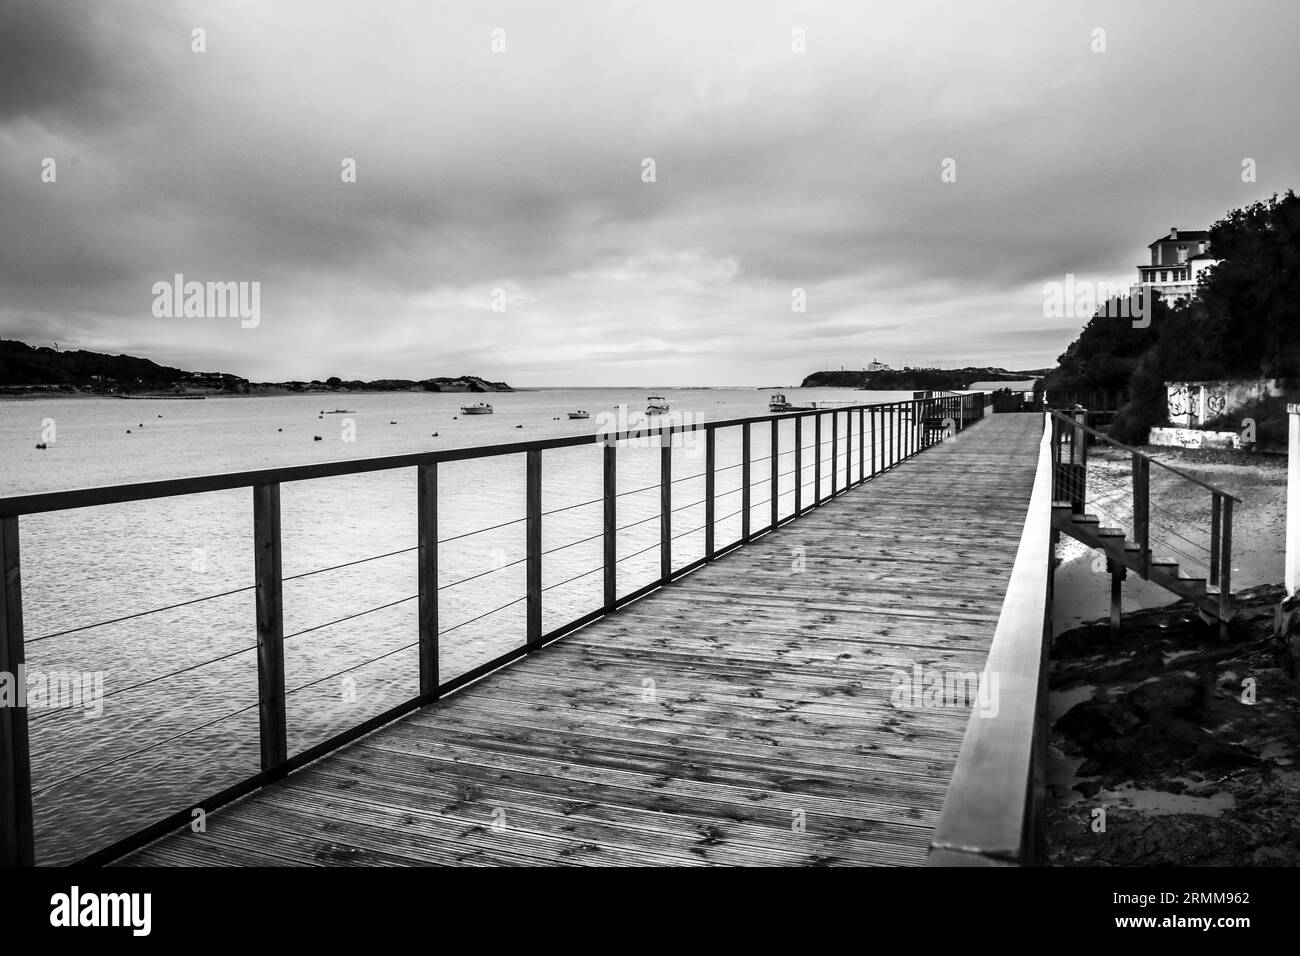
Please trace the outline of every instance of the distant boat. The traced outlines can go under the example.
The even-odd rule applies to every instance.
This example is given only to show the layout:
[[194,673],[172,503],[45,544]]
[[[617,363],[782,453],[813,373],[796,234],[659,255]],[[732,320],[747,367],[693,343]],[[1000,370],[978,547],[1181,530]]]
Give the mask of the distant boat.
[[811,411],[816,409],[816,404],[812,403],[807,405],[798,405],[787,400],[784,394],[779,393],[771,396],[769,403],[769,410],[772,412],[788,412]]
[[47,448],[47,444],[43,442],[37,443],[35,447],[40,450],[44,450]]
[[582,410],[572,411],[567,413],[569,419],[589,419],[590,415],[588,411]]
[[650,396],[647,400],[648,404],[646,410],[646,415],[654,415],[667,414],[670,410],[670,406],[667,400],[662,396]]
[[491,404],[483,403],[460,407],[461,414],[468,415],[488,415],[493,414],[493,408]]
[[207,396],[199,394],[167,394],[133,393],[117,393],[117,397],[122,399],[141,400],[205,400]]

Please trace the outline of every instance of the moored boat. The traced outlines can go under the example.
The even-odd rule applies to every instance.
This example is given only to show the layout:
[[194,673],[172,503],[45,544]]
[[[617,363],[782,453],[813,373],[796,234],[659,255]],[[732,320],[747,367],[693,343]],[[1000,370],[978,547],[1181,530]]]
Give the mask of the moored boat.
[[461,406],[461,414],[468,415],[484,415],[493,414],[493,408],[491,404],[485,403],[476,403],[478,404],[467,406]]
[[670,410],[670,406],[667,400],[662,396],[649,396],[647,402],[646,415],[653,415],[668,414]]
[[812,403],[805,405],[799,405],[788,401],[784,394],[779,393],[771,396],[769,403],[769,410],[772,412],[787,412],[810,411],[816,410],[816,403]]
[[582,410],[575,411],[567,412],[569,419],[589,419],[590,415],[588,411]]

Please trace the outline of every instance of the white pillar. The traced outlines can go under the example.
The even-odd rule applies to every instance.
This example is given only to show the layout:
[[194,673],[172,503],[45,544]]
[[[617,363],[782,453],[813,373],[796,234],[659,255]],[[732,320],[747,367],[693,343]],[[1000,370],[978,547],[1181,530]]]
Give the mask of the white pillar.
[[1285,564],[1285,586],[1288,597],[1296,596],[1300,566],[1300,404],[1288,404],[1289,422],[1289,436],[1288,449],[1286,549]]

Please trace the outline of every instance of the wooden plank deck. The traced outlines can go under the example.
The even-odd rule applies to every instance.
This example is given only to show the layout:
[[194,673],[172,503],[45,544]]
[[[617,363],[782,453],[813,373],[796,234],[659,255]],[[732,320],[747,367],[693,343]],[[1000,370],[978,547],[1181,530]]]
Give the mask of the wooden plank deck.
[[902,709],[890,702],[894,676],[915,667],[979,672],[994,632],[1032,486],[1042,424],[1039,414],[999,414],[676,583],[433,705],[406,717],[209,817],[205,834],[186,831],[164,838],[120,861],[133,865],[727,864],[850,865],[923,863],[967,722],[968,708]]

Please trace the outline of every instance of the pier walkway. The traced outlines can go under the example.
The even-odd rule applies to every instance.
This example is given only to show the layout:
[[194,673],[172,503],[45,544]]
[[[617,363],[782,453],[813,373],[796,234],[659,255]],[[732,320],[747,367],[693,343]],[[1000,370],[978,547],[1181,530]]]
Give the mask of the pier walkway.
[[206,832],[167,835],[118,862],[130,865],[727,864],[804,865],[924,864],[969,720],[970,706],[898,706],[927,676],[979,673],[988,655],[1025,525],[1044,427],[1043,414],[999,414],[820,505],[800,518],[434,703],[405,716],[208,816]]

